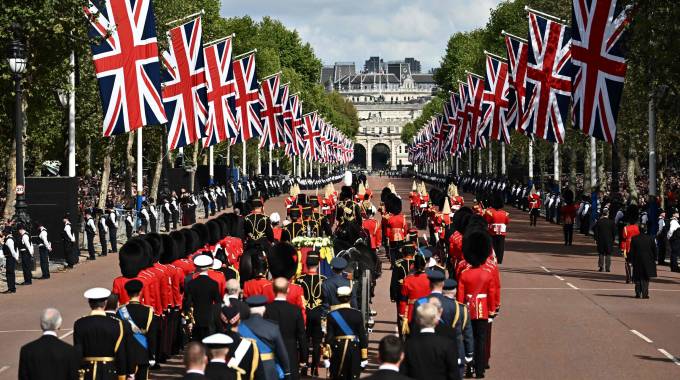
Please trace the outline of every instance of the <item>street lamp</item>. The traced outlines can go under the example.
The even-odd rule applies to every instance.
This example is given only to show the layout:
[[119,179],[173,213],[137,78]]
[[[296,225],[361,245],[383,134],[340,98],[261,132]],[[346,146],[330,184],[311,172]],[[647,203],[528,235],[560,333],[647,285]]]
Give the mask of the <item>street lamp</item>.
[[25,54],[24,46],[21,40],[21,29],[19,25],[15,23],[12,25],[13,33],[13,39],[10,45],[7,58],[9,65],[14,77],[15,87],[15,120],[16,126],[15,130],[16,148],[16,192],[15,213],[14,218],[16,222],[21,222],[27,226],[31,223],[27,210],[27,205],[25,201],[25,181],[24,168],[23,145],[24,124],[22,114],[22,98],[21,75],[26,71],[27,61]]

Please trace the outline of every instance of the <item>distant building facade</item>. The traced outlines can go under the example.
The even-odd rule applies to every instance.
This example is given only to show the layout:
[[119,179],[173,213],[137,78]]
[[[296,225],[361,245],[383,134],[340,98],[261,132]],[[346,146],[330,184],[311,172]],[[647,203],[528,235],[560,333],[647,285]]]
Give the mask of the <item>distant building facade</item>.
[[390,61],[386,63],[378,56],[366,60],[363,73],[351,72],[348,67],[356,67],[349,63],[338,63],[322,68],[321,81],[327,91],[336,91],[352,102],[357,110],[360,126],[356,137],[354,166],[372,170],[396,170],[413,165],[409,162],[406,144],[401,143],[401,132],[404,125],[420,116],[423,107],[432,97],[437,90],[432,74],[420,74],[420,61],[410,57],[403,61]]

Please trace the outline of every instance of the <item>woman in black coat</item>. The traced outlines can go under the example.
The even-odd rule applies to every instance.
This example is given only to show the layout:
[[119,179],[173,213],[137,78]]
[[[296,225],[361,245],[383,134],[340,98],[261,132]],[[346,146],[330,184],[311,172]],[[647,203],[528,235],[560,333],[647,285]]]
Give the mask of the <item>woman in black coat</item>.
[[648,235],[643,233],[632,238],[628,257],[633,268],[632,278],[635,284],[636,298],[649,298],[649,284],[650,278],[657,277],[656,266],[657,249],[653,238]]

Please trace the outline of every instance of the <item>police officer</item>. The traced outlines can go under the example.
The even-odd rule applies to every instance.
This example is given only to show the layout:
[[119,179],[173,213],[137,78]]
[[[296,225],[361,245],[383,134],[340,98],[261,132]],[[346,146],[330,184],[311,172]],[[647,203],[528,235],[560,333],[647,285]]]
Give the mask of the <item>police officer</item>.
[[[322,336],[323,338],[322,325],[323,310],[322,307],[322,286],[326,277],[320,274],[318,270],[320,257],[317,252],[310,252],[306,259],[307,272],[295,281],[303,288],[307,320],[306,321],[306,330],[308,339],[311,339],[311,353],[312,357],[309,366],[312,376],[318,376],[318,367],[320,355]],[[306,368],[302,368],[302,376],[306,376]],[[307,358],[301,358],[301,362],[307,363]]]
[[114,208],[110,208],[107,210],[106,221],[106,226],[108,227],[110,244],[111,244],[111,253],[117,253],[117,237],[118,223],[117,216],[116,212]]
[[368,364],[367,351],[368,341],[362,314],[359,310],[352,308],[349,303],[352,296],[352,288],[345,286],[338,287],[335,295],[340,303],[334,306],[326,318],[326,348],[324,364],[328,365],[331,379],[358,379],[361,371]]
[[19,223],[17,226],[18,234],[18,238],[16,243],[17,249],[21,263],[24,281],[17,285],[32,285],[32,263],[34,252],[33,245],[30,239],[30,236],[26,230],[25,224]]
[[2,293],[7,294],[16,293],[15,273],[17,261],[19,261],[19,253],[16,247],[15,240],[10,226],[6,226],[3,231],[4,240],[2,249],[5,260],[7,289]]
[[101,256],[107,256],[108,249],[106,240],[109,232],[107,224],[107,218],[105,214],[102,210],[97,210],[97,213],[99,216],[97,225],[101,248]]
[[89,257],[88,255],[88,260],[96,260],[94,245],[94,239],[96,232],[96,225],[89,211],[85,211],[85,227],[87,242],[87,246]]
[[168,198],[165,198],[163,202],[162,213],[163,211],[165,232],[169,232],[171,229],[172,212],[171,210],[170,203]]
[[142,206],[139,211],[140,219],[140,223],[141,221],[139,228],[140,234],[142,231],[145,235],[148,231],[149,219],[150,219],[148,211],[146,207],[146,202],[143,202]]
[[72,230],[71,224],[69,218],[69,214],[65,214],[63,218],[64,228],[62,231],[62,240],[64,247],[64,253],[66,261],[66,268],[72,269],[77,262],[78,262],[79,256],[76,245],[76,238]]
[[154,204],[153,199],[149,198],[149,203],[147,203],[147,208],[149,212],[149,220],[150,228],[151,232],[158,232],[157,226],[158,220],[158,213]]
[[39,246],[38,244],[40,263],[41,270],[42,276],[36,279],[50,279],[49,262],[49,254],[52,250],[52,246],[50,241],[48,239],[48,234],[46,229],[43,225],[39,223],[39,236],[38,234],[39,242]]
[[132,210],[128,210],[125,220],[126,232],[126,238],[129,240],[132,236],[133,232],[134,224],[132,213],[133,213]]
[[93,288],[85,291],[84,296],[88,301],[91,311],[89,315],[80,318],[74,323],[73,334],[74,347],[82,354],[81,373],[81,379],[88,380],[112,380],[120,376],[125,376],[127,371],[126,354],[123,338],[125,333],[122,321],[108,317],[105,312],[106,302],[111,293],[108,289],[100,288]]

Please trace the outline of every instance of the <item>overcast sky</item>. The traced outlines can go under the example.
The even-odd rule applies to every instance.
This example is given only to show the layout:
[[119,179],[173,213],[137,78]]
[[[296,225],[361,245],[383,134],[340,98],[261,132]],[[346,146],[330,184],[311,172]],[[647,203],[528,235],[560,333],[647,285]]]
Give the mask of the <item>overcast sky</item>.
[[423,71],[438,66],[450,35],[458,31],[466,31],[485,25],[491,9],[501,0],[339,0],[222,0],[221,15],[225,17],[249,15],[256,20],[269,16],[281,20],[287,27],[298,30],[303,40],[309,42],[326,66],[338,61],[354,61],[360,70],[364,62],[369,56],[379,55],[386,60],[400,60],[406,57],[414,57],[422,62]]

